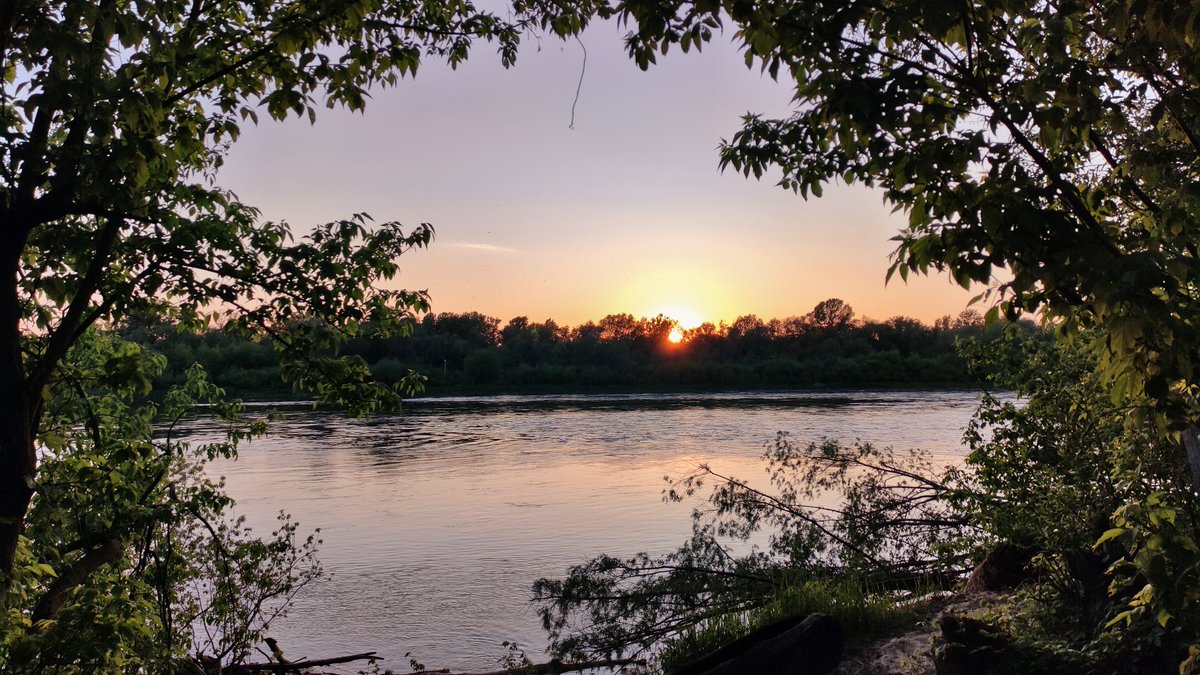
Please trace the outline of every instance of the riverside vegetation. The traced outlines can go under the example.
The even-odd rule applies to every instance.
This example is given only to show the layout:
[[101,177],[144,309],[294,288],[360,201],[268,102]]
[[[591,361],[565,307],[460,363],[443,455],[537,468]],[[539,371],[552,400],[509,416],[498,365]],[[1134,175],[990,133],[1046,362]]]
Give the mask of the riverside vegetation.
[[[148,399],[165,359],[112,334],[131,315],[157,315],[193,331],[219,324],[273,342],[284,381],[321,401],[360,414],[393,406],[420,384],[413,379],[379,384],[359,362],[336,355],[334,345],[365,334],[390,336],[406,330],[404,320],[427,308],[426,294],[388,288],[403,253],[429,244],[433,230],[355,214],[293,234],[290,224],[264,221],[258,211],[215,183],[216,173],[245,124],[301,117],[313,120],[325,106],[361,110],[372,89],[394,85],[430,60],[459,64],[477,42],[490,42],[504,65],[513,64],[522,35],[539,26],[562,37],[582,30],[587,21],[555,20],[547,9],[527,6],[496,14],[463,2],[164,0],[138,3],[36,0],[0,6],[0,445],[0,663],[6,672],[109,673],[233,668],[254,660],[267,624],[319,569],[312,555],[316,540],[301,534],[286,516],[272,535],[253,534],[229,515],[222,487],[204,475],[205,461],[235,455],[238,443],[265,431],[266,418],[250,416],[194,367],[167,391]],[[173,429],[199,406],[228,423],[223,441],[197,446],[180,441]]]

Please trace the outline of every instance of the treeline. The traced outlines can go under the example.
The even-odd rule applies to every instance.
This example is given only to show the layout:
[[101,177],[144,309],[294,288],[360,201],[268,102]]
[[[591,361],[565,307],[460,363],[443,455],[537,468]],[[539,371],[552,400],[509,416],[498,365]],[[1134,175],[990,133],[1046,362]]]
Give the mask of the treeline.
[[[341,346],[341,353],[362,357],[378,380],[394,382],[412,370],[426,375],[428,393],[593,389],[764,388],[831,386],[951,386],[971,383],[954,343],[961,338],[984,335],[982,315],[972,310],[940,318],[931,325],[903,316],[881,321],[856,318],[852,307],[838,299],[829,299],[802,316],[765,320],[750,314],[729,323],[708,323],[683,331],[669,317],[635,318],[628,314],[611,315],[573,327],[515,317],[502,326],[499,319],[474,312],[428,314],[413,325],[410,336],[351,340]],[[149,346],[169,359],[162,385],[181,381],[190,364],[201,363],[214,381],[234,394],[248,397],[286,396],[290,393],[279,377],[277,355],[272,345],[220,330],[196,334],[173,330],[169,325],[126,325],[125,336]]]

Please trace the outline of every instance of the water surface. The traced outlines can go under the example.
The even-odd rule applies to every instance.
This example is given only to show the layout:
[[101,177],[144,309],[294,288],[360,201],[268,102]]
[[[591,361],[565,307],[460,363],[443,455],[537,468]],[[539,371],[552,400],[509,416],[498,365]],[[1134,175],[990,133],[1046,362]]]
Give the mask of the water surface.
[[[292,407],[266,437],[244,446],[237,462],[215,464],[212,471],[225,476],[238,508],[257,528],[267,532],[280,508],[292,513],[304,529],[321,528],[321,557],[329,577],[304,590],[290,616],[277,622],[271,631],[292,659],[378,650],[397,673],[407,671],[407,651],[432,668],[484,670],[494,668],[504,640],[519,642],[537,662],[546,643],[528,598],[533,579],[560,574],[570,565],[600,553],[667,552],[690,534],[689,505],[662,503],[663,476],[680,476],[705,461],[719,472],[766,483],[759,455],[780,430],[800,440],[826,437],[929,450],[943,463],[961,462],[961,434],[980,397],[974,392],[841,392],[466,397],[414,400],[400,413],[361,421]],[[192,429],[202,436],[213,428],[199,422]]]

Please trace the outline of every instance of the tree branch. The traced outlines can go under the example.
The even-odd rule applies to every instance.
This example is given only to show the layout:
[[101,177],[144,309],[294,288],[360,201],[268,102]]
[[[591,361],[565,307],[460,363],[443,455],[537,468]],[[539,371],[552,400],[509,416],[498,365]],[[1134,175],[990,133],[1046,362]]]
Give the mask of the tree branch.
[[124,550],[120,539],[114,538],[85,554],[56,578],[50,585],[33,610],[31,618],[35,631],[39,621],[56,618],[67,598],[68,592],[82,584],[91,574],[104,565],[115,562]]
[[58,363],[65,355],[77,337],[77,330],[83,321],[93,294],[98,288],[110,254],[123,224],[122,220],[109,218],[100,230],[97,239],[95,252],[85,273],[81,279],[64,317],[57,328],[50,337],[41,359],[33,371],[26,384],[27,390],[38,391],[43,387]]
[[624,658],[620,659],[610,659],[594,660],[565,663],[556,660],[539,664],[530,664],[497,670],[480,672],[454,672],[447,669],[423,671],[431,674],[435,673],[453,675],[552,675],[591,669],[619,667],[629,665],[645,665],[645,659],[635,658]]

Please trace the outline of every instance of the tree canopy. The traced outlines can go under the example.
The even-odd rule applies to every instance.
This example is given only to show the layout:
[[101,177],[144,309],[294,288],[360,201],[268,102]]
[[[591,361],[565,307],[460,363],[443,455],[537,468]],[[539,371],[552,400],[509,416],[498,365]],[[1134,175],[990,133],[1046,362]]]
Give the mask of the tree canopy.
[[215,183],[215,172],[244,124],[299,115],[314,121],[320,107],[363,108],[370,88],[392,86],[430,57],[457,65],[477,40],[493,43],[504,66],[513,63],[522,31],[538,26],[566,34],[582,25],[523,5],[501,16],[466,2],[389,3],[366,0],[227,2],[220,0],[171,0],[152,3],[9,2],[0,13],[0,53],[4,77],[0,117],[0,474],[0,575],[7,577],[36,478],[35,442],[51,385],[66,355],[90,327],[138,311],[167,312],[200,324],[219,313],[252,331],[271,331],[293,368],[284,370],[293,383],[315,390],[322,399],[369,407],[394,398],[394,392],[364,383],[365,368],[351,360],[322,357],[313,350],[364,324],[392,327],[427,303],[424,294],[385,289],[379,284],[397,273],[397,255],[431,241],[429,225],[375,224],[363,213],[321,226],[297,240],[287,223],[262,222],[258,212]]
[[[616,389],[673,389],[904,386],[908,387],[967,386],[975,383],[954,346],[964,338],[999,334],[997,327],[985,331],[979,313],[966,310],[956,318],[946,315],[930,326],[910,317],[854,320],[831,330],[823,322],[819,311],[828,300],[806,315],[766,320],[750,314],[731,322],[680,330],[680,342],[669,341],[662,326],[673,324],[663,316],[634,320],[628,315],[616,315],[572,327],[549,320],[537,323],[519,315],[502,326],[500,320],[477,313],[428,313],[415,323],[410,334],[389,337],[367,336],[352,338],[338,349],[342,355],[361,357],[376,381],[391,384],[415,372],[421,373],[426,394],[611,390]],[[292,392],[279,375],[279,356],[268,340],[215,328],[199,332],[184,330],[169,320],[156,317],[124,321],[120,336],[166,358],[166,366],[153,385],[159,392],[186,381],[192,365],[201,364],[211,381],[231,394],[248,399],[275,400],[308,394]],[[838,301],[849,315],[854,311]],[[607,331],[616,324],[623,330]]]
[[[1087,330],[1115,402],[1175,434],[1200,419],[1200,386],[1195,369],[1200,321],[1197,217],[1200,213],[1200,60],[1197,6],[1156,0],[929,2],[913,0],[626,0],[622,2],[518,0],[506,14],[482,11],[470,2],[349,0],[101,2],[11,2],[0,8],[0,58],[3,62],[0,157],[0,577],[10,586],[32,500],[39,491],[38,447],[88,448],[143,461],[153,445],[113,441],[150,433],[150,424],[100,424],[106,409],[123,411],[153,370],[133,349],[91,340],[89,329],[137,311],[166,312],[195,327],[219,315],[247,332],[267,334],[280,346],[287,380],[361,412],[393,401],[413,379],[393,389],[372,382],[362,358],[330,356],[330,345],[368,330],[396,331],[428,302],[424,294],[384,289],[402,252],[430,243],[432,229],[352,215],[296,239],[287,223],[269,223],[214,181],[225,152],[248,121],[315,115],[323,105],[362,109],[371,87],[391,86],[430,57],[458,64],[478,41],[492,42],[505,66],[514,61],[522,31],[535,28],[566,36],[582,30],[593,17],[619,16],[627,22],[629,55],[644,68],[672,47],[698,48],[730,24],[749,64],[795,82],[795,110],[783,120],[751,115],[721,150],[721,164],[758,177],[779,169],[781,185],[807,196],[838,180],[874,185],[907,216],[891,272],[946,271],[963,286],[987,286],[1007,315],[1043,311],[1066,335]],[[1169,519],[1177,551],[1152,548],[1170,510],[1151,494],[1140,509],[1124,509],[1111,538],[1134,536],[1129,557],[1153,583],[1131,602],[1138,608],[1155,604],[1154,587],[1164,588],[1195,567],[1195,537]],[[130,520],[96,522],[55,550],[59,579],[82,579],[116,554]],[[1196,609],[1192,593],[1158,608],[1161,623]],[[140,471],[142,496],[161,494],[162,470]],[[620,336],[630,322],[616,316],[596,333]],[[64,589],[36,579],[52,601]],[[739,335],[754,335],[752,322],[738,328]],[[47,421],[68,439],[48,436]]]

